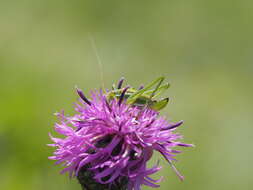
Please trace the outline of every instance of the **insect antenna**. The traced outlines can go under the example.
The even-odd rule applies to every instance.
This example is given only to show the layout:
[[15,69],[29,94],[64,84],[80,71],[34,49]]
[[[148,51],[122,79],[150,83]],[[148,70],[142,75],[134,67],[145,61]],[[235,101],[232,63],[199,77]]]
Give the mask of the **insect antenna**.
[[104,77],[103,72],[103,67],[102,62],[98,53],[98,51],[96,46],[95,41],[92,35],[90,33],[89,37],[93,51],[94,51],[97,61],[99,69],[100,74],[100,78],[102,85],[102,89],[105,91]]

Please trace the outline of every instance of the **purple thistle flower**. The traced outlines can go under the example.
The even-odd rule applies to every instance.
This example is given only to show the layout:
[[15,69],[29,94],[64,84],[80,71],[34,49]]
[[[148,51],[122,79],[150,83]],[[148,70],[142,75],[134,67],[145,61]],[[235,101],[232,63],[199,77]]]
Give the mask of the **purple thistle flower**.
[[[133,104],[128,104],[124,96],[128,91],[129,87],[123,89],[120,98],[114,98],[108,99],[107,95],[100,91],[91,92],[91,99],[89,100],[84,96],[80,89],[76,89],[81,98],[79,104],[76,104],[75,109],[78,114],[71,117],[65,116],[63,112],[57,114],[59,118],[60,122],[55,124],[55,130],[66,137],[62,139],[50,136],[54,144],[49,145],[57,148],[53,155],[48,159],[57,160],[56,164],[62,164],[65,168],[60,173],[69,172],[71,178],[76,175],[85,190],[93,189],[90,184],[100,184],[103,189],[117,189],[140,190],[140,185],[146,185],[152,187],[159,187],[158,183],[162,180],[153,180],[150,176],[162,168],[157,164],[151,168],[147,168],[147,163],[152,156],[154,151],[159,151],[169,163],[181,180],[183,178],[172,164],[172,161],[175,160],[174,155],[181,152],[173,149],[178,146],[183,146],[188,147],[193,145],[175,141],[183,137],[179,134],[173,132],[183,122],[173,123],[160,116],[158,111],[152,109],[148,106],[140,107]],[[119,87],[120,89],[123,81],[120,81]]]

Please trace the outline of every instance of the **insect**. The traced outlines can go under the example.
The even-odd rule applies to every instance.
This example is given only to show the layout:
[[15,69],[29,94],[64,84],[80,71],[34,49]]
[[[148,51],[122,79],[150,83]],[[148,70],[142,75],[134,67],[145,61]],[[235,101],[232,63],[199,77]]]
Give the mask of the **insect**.
[[120,104],[123,100],[126,100],[126,103],[129,104],[136,106],[141,107],[147,106],[154,110],[158,111],[162,109],[168,104],[169,98],[164,98],[160,100],[156,100],[153,98],[155,98],[166,90],[170,87],[169,83],[162,84],[165,78],[163,77],[159,77],[149,84],[144,87],[142,86],[138,89],[133,88],[128,86],[123,88],[122,86],[124,79],[122,77],[117,86],[113,84],[112,90],[107,93],[107,99],[110,100],[114,98],[115,98],[119,99]]
[[[168,104],[169,100],[169,98],[165,98],[160,100],[154,100],[154,97],[155,98],[166,90],[170,87],[169,83],[162,84],[165,78],[166,77],[159,77],[149,84],[144,87],[142,86],[138,89],[133,88],[128,86],[124,88],[122,88],[122,83],[123,85],[124,78],[120,79],[117,86],[113,84],[112,90],[108,92],[107,93],[107,99],[110,100],[114,98],[115,98],[119,99],[119,103],[120,105],[123,100],[126,100],[126,103],[129,104],[136,106],[141,107],[147,106],[154,110],[158,111],[162,109]],[[103,70],[102,63],[97,50],[94,38],[90,35],[90,39],[92,47],[96,56],[100,72],[101,81],[103,85],[102,84],[104,90],[105,89],[103,79]],[[87,98],[79,91],[80,96],[80,92],[85,99],[85,101],[89,102]],[[156,87],[153,89],[151,88]]]

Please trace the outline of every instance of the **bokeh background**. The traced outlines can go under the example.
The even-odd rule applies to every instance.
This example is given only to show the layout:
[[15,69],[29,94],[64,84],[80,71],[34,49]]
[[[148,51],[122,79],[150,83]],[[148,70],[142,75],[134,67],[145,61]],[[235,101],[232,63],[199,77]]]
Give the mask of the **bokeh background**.
[[55,0],[0,0],[0,157],[0,190],[53,190],[57,189],[66,190],[81,189],[76,180],[69,180],[67,175],[59,175],[60,166],[54,166],[52,161],[47,160],[53,149],[45,145],[49,143],[48,132],[53,132],[53,125],[57,121],[53,113],[62,109],[73,115],[73,103],[78,99],[73,89],[76,84],[87,93],[92,88],[101,88],[100,71],[96,57],[89,38],[93,37],[103,65],[104,83],[108,88],[123,75],[130,85],[137,86],[142,83],[146,84],[160,75],[165,75],[172,85],[167,94],[171,99],[170,105],[162,112],[175,122],[182,119],[186,122],[179,130],[185,137],[184,142],[196,144],[196,148],[186,148],[183,154],[178,156],[179,161],[175,164],[185,177],[185,182],[180,182],[171,169],[161,157],[161,164],[165,166],[160,173],[165,177],[160,189],[189,190],[218,190],[253,189],[252,173],[253,169],[252,163],[253,151],[252,147],[253,129],[253,63],[253,1],[249,0],[137,0],[132,1],[104,0],[79,0],[75,1]]

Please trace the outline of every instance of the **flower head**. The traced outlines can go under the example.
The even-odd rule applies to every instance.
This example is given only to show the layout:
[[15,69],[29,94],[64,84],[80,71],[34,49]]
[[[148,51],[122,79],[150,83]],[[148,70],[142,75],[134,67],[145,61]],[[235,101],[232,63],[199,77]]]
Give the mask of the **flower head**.
[[[162,179],[156,180],[152,179],[150,175],[155,173],[162,168],[157,164],[151,168],[147,168],[147,163],[150,159],[154,151],[160,152],[176,172],[181,179],[183,178],[177,171],[173,165],[174,155],[181,152],[173,148],[177,146],[193,146],[176,141],[183,136],[173,131],[183,122],[173,123],[160,116],[155,103],[150,102],[141,104],[139,99],[145,94],[147,89],[143,88],[145,93],[140,93],[138,97],[134,97],[129,86],[121,90],[119,94],[112,95],[111,92],[95,91],[91,92],[91,98],[87,99],[83,94],[81,90],[77,89],[80,98],[80,103],[75,106],[77,114],[71,117],[63,115],[65,113],[58,113],[60,122],[55,124],[55,130],[66,137],[62,139],[51,137],[55,144],[49,145],[57,148],[53,155],[49,159],[57,160],[57,164],[63,164],[65,168],[63,169],[62,173],[69,172],[70,176],[77,176],[80,182],[89,190],[89,184],[93,183],[102,185],[105,187],[115,188],[122,185],[129,190],[139,190],[141,185],[146,185],[152,187],[159,187],[158,182]],[[120,81],[117,89],[121,89],[122,81]],[[153,96],[155,94],[149,93]]]

